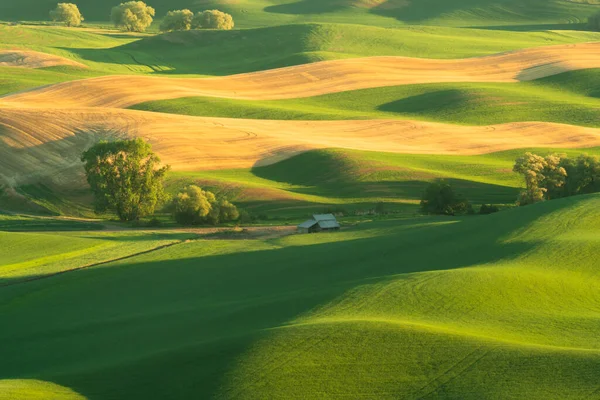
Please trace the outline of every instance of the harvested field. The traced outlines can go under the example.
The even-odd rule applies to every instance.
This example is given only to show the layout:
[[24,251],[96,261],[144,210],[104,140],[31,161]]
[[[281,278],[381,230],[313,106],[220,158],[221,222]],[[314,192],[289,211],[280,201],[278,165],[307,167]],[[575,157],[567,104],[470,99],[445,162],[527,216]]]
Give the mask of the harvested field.
[[71,60],[67,58],[40,52],[25,50],[0,50],[0,67],[40,68],[44,68],[58,66],[73,66],[83,68],[87,68],[87,66],[78,62]]
[[101,108],[47,109],[22,109],[0,108],[0,139],[6,144],[0,151],[0,168],[3,172],[2,180],[12,185],[19,184],[46,177],[65,182],[71,181],[74,171],[81,172],[79,157],[82,151],[100,138],[119,136],[140,136],[149,140],[164,162],[171,164],[174,170],[203,170],[227,168],[242,168],[273,163],[310,149],[337,147],[341,148],[416,154],[480,154],[516,148],[535,147],[553,147],[576,148],[600,145],[600,131],[596,129],[549,123],[512,123],[492,126],[474,127],[424,122],[393,120],[312,121],[281,121],[194,117],[138,111]]
[[100,107],[123,108],[147,101],[185,97],[202,96],[261,100],[299,98],[352,90],[396,85],[447,82],[512,82],[533,80],[572,70],[592,68],[600,68],[600,43],[575,44],[533,48],[489,56],[454,60],[441,60],[400,57],[369,57],[327,61],[271,70],[208,79],[190,78],[173,78],[138,76],[109,76],[63,83],[25,93],[5,97],[0,104],[11,104],[18,107],[46,106],[61,107]]

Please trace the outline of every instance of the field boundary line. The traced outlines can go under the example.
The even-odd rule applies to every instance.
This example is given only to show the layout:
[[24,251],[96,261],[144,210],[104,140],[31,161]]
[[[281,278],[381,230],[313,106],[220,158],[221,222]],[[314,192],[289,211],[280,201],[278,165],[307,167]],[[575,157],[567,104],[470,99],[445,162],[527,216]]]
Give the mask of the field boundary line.
[[158,246],[150,249],[135,253],[109,260],[89,264],[52,273],[45,275],[31,277],[22,279],[18,279],[12,282],[1,283],[0,288],[12,286],[45,279],[80,270],[124,260],[167,248],[189,241],[191,239],[186,239]]

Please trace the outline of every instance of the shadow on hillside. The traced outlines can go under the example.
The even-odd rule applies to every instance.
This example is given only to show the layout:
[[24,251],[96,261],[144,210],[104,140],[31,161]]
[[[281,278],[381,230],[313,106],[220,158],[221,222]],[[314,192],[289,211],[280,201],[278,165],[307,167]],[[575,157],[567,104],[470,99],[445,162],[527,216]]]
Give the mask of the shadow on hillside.
[[265,12],[282,14],[299,15],[321,14],[332,13],[350,7],[352,2],[349,0],[347,2],[331,0],[302,0],[300,1],[283,4],[272,5],[264,8]]
[[[566,25],[570,29],[571,24],[558,24],[532,25],[530,16],[535,13],[535,19],[546,20],[566,19],[572,15],[565,13],[562,4],[554,4],[545,0],[516,1],[512,0],[463,0],[459,1],[425,0],[407,2],[400,0],[388,0],[370,9],[371,13],[386,17],[392,17],[407,23],[420,24],[439,18],[448,17],[455,13],[455,20],[469,20],[470,18],[479,20],[502,21],[507,20],[517,22],[522,20],[524,29],[519,29],[520,25],[504,26],[504,30],[542,30],[544,26],[548,29],[564,29]],[[583,10],[586,5],[572,3],[572,7]],[[477,28],[484,29],[491,28],[478,26]]]
[[589,30],[587,27],[587,23],[565,23],[563,24],[548,24],[514,25],[486,26],[476,26],[468,27],[473,29],[494,30],[508,31],[523,32],[533,32],[553,30],[564,30],[585,31]]
[[32,216],[13,216],[8,219],[0,218],[0,231],[13,232],[47,232],[80,231],[101,230],[105,227],[100,223],[54,218],[44,218]]
[[[23,284],[0,288],[1,303],[8,304],[11,312],[3,317],[5,329],[0,335],[12,338],[11,345],[0,348],[0,375],[18,378],[32,376],[67,386],[89,397],[104,397],[109,391],[125,398],[209,398],[217,393],[227,372],[233,368],[248,348],[272,328],[284,325],[311,310],[329,303],[359,286],[398,278],[398,274],[459,268],[511,259],[530,250],[536,244],[529,242],[502,243],[504,237],[556,209],[546,204],[484,216],[459,219],[431,218],[420,222],[457,222],[442,224],[420,223],[397,227],[393,221],[364,227],[380,231],[379,236],[318,244],[287,246],[268,250],[240,251],[229,254],[193,256],[204,248],[203,242],[174,248],[162,253],[161,261],[135,262],[135,258],[116,267],[92,268]],[[26,302],[12,301],[35,291],[41,295]],[[336,238],[335,233],[313,237]],[[78,371],[59,375],[51,371]],[[29,320],[37,322],[33,331]],[[102,379],[96,378],[101,366]],[[67,334],[63,340],[57,333]]]

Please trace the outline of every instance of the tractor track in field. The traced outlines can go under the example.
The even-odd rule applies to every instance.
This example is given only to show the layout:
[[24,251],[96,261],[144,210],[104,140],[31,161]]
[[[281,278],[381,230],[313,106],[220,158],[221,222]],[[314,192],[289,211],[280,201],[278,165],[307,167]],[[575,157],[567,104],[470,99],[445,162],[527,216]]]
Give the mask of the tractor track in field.
[[[15,278],[14,281],[8,282],[0,283],[0,288],[18,285],[50,278],[68,273],[121,261],[155,252],[167,248],[194,241],[205,240],[215,240],[219,239],[232,240],[262,239],[266,240],[286,236],[292,234],[295,230],[295,226],[279,225],[281,226],[252,227],[248,227],[236,232],[231,230],[231,228],[189,228],[175,229],[176,231],[193,233],[197,236],[193,238],[179,240],[174,242],[165,244],[149,249],[108,260],[91,263],[76,267],[44,275],[25,278]],[[123,229],[109,229],[102,232],[118,232],[123,231]],[[0,277],[0,280],[4,279]]]
[[147,254],[166,248],[187,242],[183,240],[172,243],[166,244],[150,249],[135,253],[109,260],[88,264],[81,266],[40,276],[28,277],[30,278],[16,279],[11,282],[0,283],[0,288],[18,285],[50,278],[76,271],[99,266],[132,258],[142,255]]

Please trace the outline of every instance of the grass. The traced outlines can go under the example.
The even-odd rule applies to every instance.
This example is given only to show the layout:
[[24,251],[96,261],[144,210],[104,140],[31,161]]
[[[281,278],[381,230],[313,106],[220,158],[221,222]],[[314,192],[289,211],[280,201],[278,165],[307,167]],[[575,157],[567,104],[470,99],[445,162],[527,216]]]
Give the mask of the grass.
[[13,228],[16,224],[27,230],[36,230],[36,225],[30,223],[32,218],[18,216],[10,218],[0,217],[0,240],[4,249],[0,257],[0,281],[10,278],[11,283],[32,279],[42,276],[114,260],[181,242],[195,236],[190,233],[166,231],[125,231],[119,232],[85,231],[86,225],[73,221],[68,225],[66,221],[61,224],[51,219],[37,219],[37,229],[43,232],[3,232],[4,227]]
[[598,318],[597,236],[599,196],[581,196],[479,217],[462,218],[422,218],[366,224],[334,234],[302,235],[266,240],[203,240],[188,242],[115,263],[0,289],[0,315],[6,328],[0,331],[1,349],[0,375],[51,382],[87,397],[114,398],[324,398],[343,397],[410,398],[426,396],[441,398],[502,398],[509,392],[518,398],[579,398],[597,390]]
[[411,26],[389,29],[355,25],[331,24],[302,24],[229,31],[204,31],[176,32],[157,36],[124,35],[114,31],[69,29],[60,27],[0,25],[0,49],[29,49],[65,57],[87,65],[88,69],[57,67],[33,70],[0,68],[0,95],[48,84],[108,74],[159,74],[208,76],[248,72],[332,59],[381,55],[394,55],[429,58],[459,58],[477,56],[530,47],[600,40],[600,33],[572,31],[524,32],[507,32],[490,30]]
[[300,99],[268,101],[237,100],[205,97],[196,97],[154,101],[139,104],[131,108],[149,111],[200,116],[288,120],[322,120],[391,118],[424,120],[471,125],[485,125],[524,121],[543,121],[595,127],[599,127],[598,110],[600,106],[600,69],[591,69],[567,72],[531,82],[511,83],[463,83],[410,85],[351,91]]
[[520,177],[512,171],[514,160],[528,150],[542,155],[554,152],[576,155],[583,152],[600,155],[599,148],[566,150],[562,149],[521,149],[476,156],[420,155],[385,153],[334,149],[310,151],[269,166],[246,169],[187,172],[173,172],[168,183],[170,192],[174,193],[184,185],[194,183],[226,196],[255,215],[265,215],[275,219],[301,219],[312,213],[330,210],[344,210],[348,213],[371,211],[381,201],[392,215],[414,215],[427,183],[434,179],[445,178],[475,205],[492,203],[502,205],[512,205],[522,185]]
[[[450,2],[443,0],[432,0],[407,3],[395,0],[383,1],[353,0],[338,1],[294,0],[255,1],[243,0],[233,3],[221,0],[213,0],[200,4],[191,0],[176,0],[170,1],[156,0],[148,3],[157,9],[157,22],[168,10],[187,8],[196,11],[215,8],[231,13],[238,27],[254,27],[278,25],[291,23],[324,22],[346,23],[360,21],[361,24],[380,26],[399,26],[403,24],[420,24],[454,26],[504,26],[510,29],[534,29],[538,26],[552,25],[557,26],[581,24],[597,9],[598,5],[556,0],[529,0],[525,1],[513,0],[465,0]],[[23,20],[34,21],[48,21],[48,12],[57,4],[52,0],[24,0],[18,3],[6,2],[0,5],[0,13],[4,20],[13,21]],[[87,0],[80,2],[78,6],[88,22],[106,24],[112,4]]]

